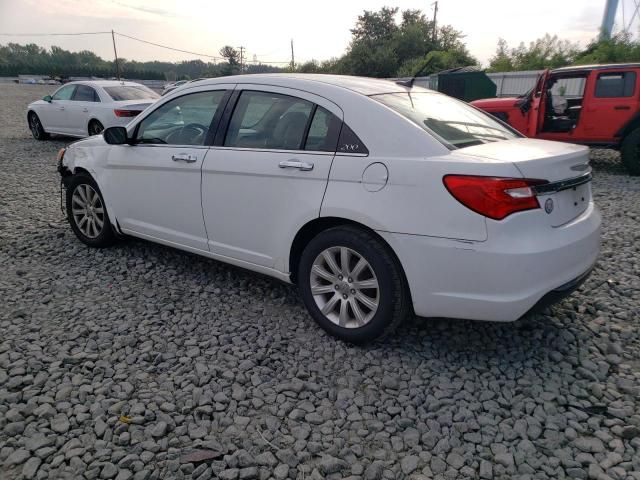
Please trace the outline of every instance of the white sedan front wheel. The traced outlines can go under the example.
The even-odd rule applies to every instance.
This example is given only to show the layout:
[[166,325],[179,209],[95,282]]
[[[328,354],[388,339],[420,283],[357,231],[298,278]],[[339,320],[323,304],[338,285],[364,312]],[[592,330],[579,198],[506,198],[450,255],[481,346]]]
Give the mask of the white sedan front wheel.
[[111,245],[117,240],[111,226],[103,197],[96,183],[91,176],[85,173],[73,175],[66,185],[66,204],[68,221],[79,240],[91,247],[103,248]]
[[35,112],[30,112],[28,116],[29,127],[33,137],[37,140],[45,140],[49,138],[48,133],[44,129],[40,120],[38,116]]

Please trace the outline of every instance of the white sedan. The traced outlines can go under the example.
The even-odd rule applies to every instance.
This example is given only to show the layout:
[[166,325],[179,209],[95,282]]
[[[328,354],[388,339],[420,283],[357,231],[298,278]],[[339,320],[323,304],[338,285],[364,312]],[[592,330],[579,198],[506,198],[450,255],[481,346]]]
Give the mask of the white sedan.
[[567,295],[582,282],[595,264],[599,251],[601,217],[592,200],[587,147],[528,139],[478,109],[434,91],[373,79],[320,75],[269,74],[199,80],[168,94],[126,127],[107,128],[103,135],[75,143],[59,153],[59,169],[65,185],[68,221],[79,240],[92,247],[107,247],[124,234],[157,242],[296,283],[312,317],[328,332],[348,342],[363,343],[387,333],[411,312],[420,316],[515,321],[535,306]]
[[27,111],[28,126],[36,140],[46,140],[50,134],[84,137],[101,133],[104,128],[125,125],[159,98],[158,94],[145,86],[135,82],[113,81],[81,81],[68,83],[58,89],[54,93],[29,104]]

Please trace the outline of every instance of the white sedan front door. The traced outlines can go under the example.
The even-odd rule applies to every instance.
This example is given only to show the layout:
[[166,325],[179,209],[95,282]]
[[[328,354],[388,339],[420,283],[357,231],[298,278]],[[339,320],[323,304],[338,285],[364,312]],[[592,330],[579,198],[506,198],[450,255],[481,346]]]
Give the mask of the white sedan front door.
[[70,103],[76,88],[74,83],[69,85],[65,85],[57,90],[53,95],[49,103],[41,106],[37,112],[45,131],[66,134],[70,133],[70,121],[67,109]]
[[203,165],[202,184],[202,199],[204,216],[212,253],[254,264],[287,272],[288,268],[284,260],[288,255],[292,239],[299,228],[311,219],[318,217],[336,147],[342,116],[342,109],[325,99],[305,92],[278,87],[239,85],[227,106],[226,117],[232,112],[226,133],[220,131]]
[[201,167],[208,153],[208,146],[213,136],[217,120],[216,112],[224,106],[226,88],[218,85],[216,90],[198,91],[190,90],[181,96],[163,103],[143,118],[137,126],[133,145],[112,146],[107,163],[105,189],[118,223],[123,232],[171,245],[197,251],[208,251],[208,242],[202,214],[201,197]]

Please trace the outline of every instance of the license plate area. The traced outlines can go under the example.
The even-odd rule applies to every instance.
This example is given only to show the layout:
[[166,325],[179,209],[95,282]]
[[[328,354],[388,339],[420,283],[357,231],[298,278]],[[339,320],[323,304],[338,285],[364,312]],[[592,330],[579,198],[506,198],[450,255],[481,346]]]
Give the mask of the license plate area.
[[591,182],[568,188],[549,195],[543,195],[538,197],[541,206],[549,218],[552,227],[557,227],[567,223],[577,217],[586,210],[591,199]]

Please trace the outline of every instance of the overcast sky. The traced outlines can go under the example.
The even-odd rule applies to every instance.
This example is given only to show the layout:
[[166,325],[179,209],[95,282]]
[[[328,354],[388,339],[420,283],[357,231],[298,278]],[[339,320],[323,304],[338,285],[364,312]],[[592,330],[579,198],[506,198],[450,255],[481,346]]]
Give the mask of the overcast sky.
[[[385,5],[397,6],[403,9],[423,9],[429,16],[433,14],[432,1],[388,0],[326,0],[310,2],[299,0],[272,1],[258,0],[227,1],[193,0],[0,0],[0,33],[44,33],[98,31],[111,30],[187,50],[216,56],[223,45],[245,46],[249,60],[272,61],[288,61],[290,57],[290,39],[294,40],[296,62],[312,59],[322,60],[343,54],[350,40],[350,30],[363,9],[376,10]],[[464,33],[469,51],[485,64],[494,52],[499,37],[505,38],[510,46],[517,46],[521,41],[528,42],[548,32],[584,45],[598,34],[605,0],[439,0],[438,22],[449,24]],[[105,58],[112,58],[113,52],[110,35],[76,37],[14,37],[0,36],[0,43],[15,42],[21,43],[34,42],[44,46],[57,45],[73,51],[88,49]],[[186,60],[195,56],[173,52],[122,38],[117,38],[118,54],[128,59],[143,60]],[[628,17],[633,0],[621,0],[627,7]]]

